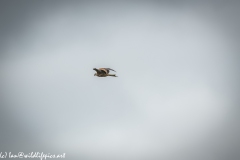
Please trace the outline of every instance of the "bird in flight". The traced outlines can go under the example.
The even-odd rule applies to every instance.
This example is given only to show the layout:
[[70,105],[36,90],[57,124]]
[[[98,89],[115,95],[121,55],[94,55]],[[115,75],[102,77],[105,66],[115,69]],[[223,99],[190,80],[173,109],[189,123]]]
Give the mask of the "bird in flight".
[[96,71],[97,72],[93,75],[95,76],[102,77],[112,76],[113,77],[118,77],[114,74],[109,74],[110,70],[116,72],[116,71],[110,68],[100,68],[98,69],[94,68],[92,69]]

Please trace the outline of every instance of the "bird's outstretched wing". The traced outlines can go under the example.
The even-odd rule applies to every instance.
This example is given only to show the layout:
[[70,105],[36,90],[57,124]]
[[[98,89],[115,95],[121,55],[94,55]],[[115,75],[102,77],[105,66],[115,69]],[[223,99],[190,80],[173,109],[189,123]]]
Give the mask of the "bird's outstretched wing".
[[107,75],[109,72],[109,70],[116,72],[116,71],[110,68],[100,68],[98,69],[106,73]]
[[109,70],[105,68],[99,68],[99,70],[101,73],[108,74],[109,72]]
[[106,68],[104,69],[110,70],[116,72],[116,71],[110,68]]

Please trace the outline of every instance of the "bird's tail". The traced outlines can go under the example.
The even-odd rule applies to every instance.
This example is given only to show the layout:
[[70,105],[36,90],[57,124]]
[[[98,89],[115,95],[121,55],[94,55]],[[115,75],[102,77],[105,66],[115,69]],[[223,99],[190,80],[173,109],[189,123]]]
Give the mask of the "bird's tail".
[[108,74],[108,76],[117,77],[115,74]]

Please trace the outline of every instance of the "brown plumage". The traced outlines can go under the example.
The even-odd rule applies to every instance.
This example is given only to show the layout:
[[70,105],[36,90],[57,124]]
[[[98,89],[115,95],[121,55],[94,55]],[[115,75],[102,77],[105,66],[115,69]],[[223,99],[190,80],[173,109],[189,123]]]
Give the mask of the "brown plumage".
[[116,71],[110,68],[100,68],[98,69],[94,68],[92,69],[96,71],[97,72],[93,75],[95,76],[102,77],[112,76],[113,77],[118,77],[114,74],[109,74],[110,70],[116,72]]

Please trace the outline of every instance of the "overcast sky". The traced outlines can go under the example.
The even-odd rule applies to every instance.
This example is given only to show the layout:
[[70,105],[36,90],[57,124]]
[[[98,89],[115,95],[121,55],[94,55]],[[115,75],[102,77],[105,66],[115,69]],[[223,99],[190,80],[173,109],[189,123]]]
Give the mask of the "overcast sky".
[[[0,71],[1,75],[0,96],[0,152],[41,152],[53,154],[59,154],[66,153],[66,160],[97,160],[101,159],[118,160],[204,160],[240,160],[239,82],[240,20],[240,3],[236,2],[169,1],[153,2],[97,2],[69,1],[28,1],[2,0],[0,4]],[[108,67],[116,70],[117,78],[113,77],[99,78],[94,76],[93,68]]]

